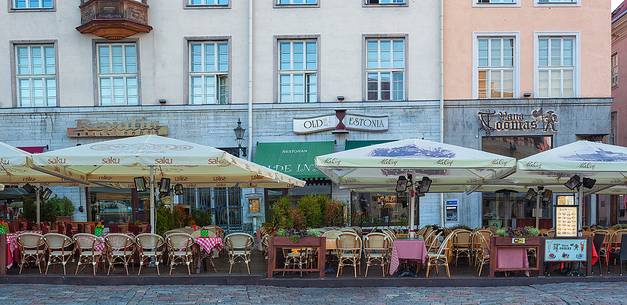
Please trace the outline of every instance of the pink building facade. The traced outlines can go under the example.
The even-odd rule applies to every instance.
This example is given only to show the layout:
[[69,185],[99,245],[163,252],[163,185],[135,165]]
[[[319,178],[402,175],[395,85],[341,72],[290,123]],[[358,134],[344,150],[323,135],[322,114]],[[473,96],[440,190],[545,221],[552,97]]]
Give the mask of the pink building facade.
[[[610,80],[611,0],[444,0],[444,54],[445,142],[514,157],[519,159],[579,140],[602,141],[608,142],[611,137],[610,115],[612,104]],[[525,200],[524,195],[506,191],[494,193],[446,195],[451,200],[460,199],[460,206],[464,206],[480,219],[481,225],[508,226],[518,227],[535,224],[535,213],[541,213],[541,227],[550,228],[554,222],[552,201],[545,202],[539,211],[535,211],[535,201]],[[609,223],[610,219],[606,214],[611,199],[592,195],[586,201],[583,211],[585,225]]]

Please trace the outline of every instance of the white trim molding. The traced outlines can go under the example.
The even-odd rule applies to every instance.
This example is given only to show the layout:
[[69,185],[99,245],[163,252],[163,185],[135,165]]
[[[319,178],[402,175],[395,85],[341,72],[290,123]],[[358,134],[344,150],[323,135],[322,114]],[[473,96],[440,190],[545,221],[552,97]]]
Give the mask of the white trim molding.
[[573,84],[574,90],[573,98],[576,98],[580,96],[581,73],[581,47],[580,32],[574,31],[570,32],[556,31],[546,31],[544,32],[534,32],[533,47],[533,57],[534,55],[533,64],[533,75],[534,79],[533,82],[534,86],[533,90],[534,94],[534,98],[541,98],[539,95],[539,72],[538,74],[539,66],[539,38],[548,36],[557,37],[565,37],[570,36],[575,38],[574,51],[574,58],[573,60],[575,64],[574,71],[574,79]]
[[510,8],[521,7],[521,4],[522,0],[514,0],[514,3],[478,3],[479,0],[470,0],[472,4],[472,7],[481,8]]
[[[514,75],[513,98],[520,98],[521,94],[520,93],[520,32],[516,31],[507,31],[503,32],[473,32],[472,45],[473,45],[472,56],[473,67],[472,70],[472,99],[479,99],[478,94],[478,67],[479,63],[478,52],[478,41],[479,37],[514,37],[515,42],[514,43]],[[506,98],[496,98],[499,99],[508,99]]]
[[581,2],[584,0],[574,0],[577,2],[571,3],[566,2],[562,3],[558,2],[546,3],[540,3],[540,0],[534,0],[534,7],[577,7],[581,6]]

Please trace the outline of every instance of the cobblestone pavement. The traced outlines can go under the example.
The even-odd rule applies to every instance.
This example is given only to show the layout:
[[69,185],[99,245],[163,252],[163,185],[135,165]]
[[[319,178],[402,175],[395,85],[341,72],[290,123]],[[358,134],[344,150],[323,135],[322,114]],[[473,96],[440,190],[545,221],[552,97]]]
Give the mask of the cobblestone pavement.
[[105,305],[139,305],[166,304],[170,305],[197,304],[295,304],[300,305],[323,304],[327,305],[344,304],[372,305],[403,304],[419,305],[426,304],[591,304],[605,305],[627,304],[627,285],[623,282],[615,283],[592,283],[558,284],[534,286],[487,288],[343,288],[339,289],[285,288],[254,286],[77,286],[31,285],[0,285],[0,304],[31,305],[39,304],[70,305],[76,304]]

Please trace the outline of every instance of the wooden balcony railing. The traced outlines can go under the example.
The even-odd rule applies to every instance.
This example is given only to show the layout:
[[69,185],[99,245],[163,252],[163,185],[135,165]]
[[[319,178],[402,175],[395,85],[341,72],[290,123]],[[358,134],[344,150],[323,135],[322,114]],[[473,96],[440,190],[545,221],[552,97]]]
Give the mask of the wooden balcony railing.
[[151,31],[152,27],[148,25],[148,9],[147,0],[81,0],[81,26],[77,27],[78,31],[84,34],[91,34],[108,39],[113,40],[123,39],[138,33],[147,33]]

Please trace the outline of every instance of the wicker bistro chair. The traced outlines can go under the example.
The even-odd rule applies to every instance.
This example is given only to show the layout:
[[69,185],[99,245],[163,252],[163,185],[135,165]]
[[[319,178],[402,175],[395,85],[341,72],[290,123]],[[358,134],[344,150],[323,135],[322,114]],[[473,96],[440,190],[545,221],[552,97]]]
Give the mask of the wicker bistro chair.
[[[426,276],[428,279],[431,268],[434,267],[438,274],[440,267],[445,267],[446,272],[448,277],[450,278],[449,262],[448,257],[448,251],[454,234],[449,234],[440,244],[436,252],[429,252],[427,256],[427,261],[428,259],[427,265]],[[437,240],[437,238],[433,241]]]
[[105,236],[106,253],[105,255],[109,266],[108,268],[107,275],[109,275],[112,270],[115,270],[115,265],[118,264],[124,265],[127,276],[129,274],[128,270],[128,266],[132,259],[134,254],[135,246],[134,239],[127,234],[117,233],[111,233]]
[[[287,269],[291,266],[300,269],[300,276],[302,277],[303,273],[302,269],[307,266],[309,253],[307,248],[291,249],[285,248],[283,251],[284,260],[285,258],[284,268]],[[286,272],[284,270],[283,275],[284,276]]]
[[619,259],[621,251],[622,244],[622,238],[623,236],[627,236],[627,229],[621,229],[619,230],[618,230],[612,234],[610,255],[611,255],[616,258]]
[[353,266],[355,278],[360,273],[362,244],[362,240],[356,233],[348,232],[343,232],[338,236],[337,243],[338,268],[336,277],[339,277],[342,273],[345,266]]
[[452,236],[453,248],[453,253],[455,260],[455,266],[457,266],[459,258],[464,258],[468,259],[469,266],[471,265],[472,257],[472,232],[467,230],[457,230],[452,233],[453,237]]
[[48,274],[49,266],[55,264],[61,264],[63,268],[64,275],[66,275],[66,265],[72,257],[73,250],[68,249],[73,243],[72,239],[65,235],[54,233],[48,233],[42,237],[48,251],[48,260],[46,269],[45,274]]
[[599,263],[601,263],[603,258],[606,262],[606,266],[609,270],[610,246],[612,235],[608,230],[595,230],[593,238],[594,241],[602,239],[596,236],[603,236],[602,240],[603,240],[602,244],[600,245],[595,244],[596,249],[599,257]]
[[17,244],[19,249],[20,257],[20,269],[19,274],[21,274],[23,269],[24,265],[30,262],[36,263],[40,273],[42,272],[41,267],[41,263],[44,262],[45,252],[46,247],[43,238],[42,234],[30,233],[24,233],[17,236]]
[[139,262],[140,266],[139,268],[138,275],[140,275],[144,264],[149,264],[150,259],[154,259],[158,275],[160,275],[159,263],[160,265],[164,251],[165,240],[160,236],[156,234],[144,233],[140,234],[136,237],[136,243],[139,255]]
[[237,263],[242,263],[246,264],[248,274],[250,274],[250,268],[251,256],[254,245],[254,237],[248,234],[244,233],[231,233],[225,237],[224,242],[226,251],[228,252],[230,265],[229,270],[229,274],[231,274],[233,265]]
[[193,249],[194,241],[191,235],[186,233],[172,233],[166,237],[166,243],[167,245],[170,268],[169,274],[171,275],[173,270],[176,265],[183,264],[187,265],[188,275],[191,275],[191,265],[193,262]]
[[82,270],[80,265],[84,265],[83,270],[87,265],[92,265],[93,273],[94,277],[96,274],[96,270],[98,262],[100,262],[102,258],[102,251],[98,251],[96,247],[100,242],[96,236],[92,234],[84,233],[80,233],[73,236],[75,244],[75,251],[77,252],[78,258],[75,274],[76,275]]
[[490,230],[486,229],[479,229],[481,230],[474,231],[472,235],[472,253],[474,262],[477,266],[481,259],[481,252],[483,251],[482,244],[482,240],[485,240],[489,244],[493,234]]
[[478,267],[478,276],[480,277],[484,266],[490,264],[490,245],[489,240],[484,237],[484,236],[480,234],[476,234],[477,238],[480,244],[480,246],[479,250],[476,255],[476,263]]
[[327,248],[327,256],[332,257],[337,257],[337,250],[336,252],[337,244],[337,240],[339,236],[343,232],[336,230],[330,230],[323,233],[322,236],[326,238],[327,244],[331,246]]
[[380,266],[382,270],[383,277],[385,277],[386,271],[386,267],[389,261],[391,252],[392,240],[387,234],[383,233],[370,233],[363,238],[364,252],[366,260],[366,264],[365,277],[367,277],[369,268],[371,266]]

